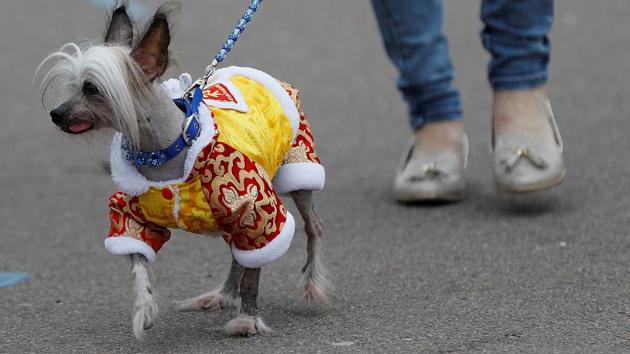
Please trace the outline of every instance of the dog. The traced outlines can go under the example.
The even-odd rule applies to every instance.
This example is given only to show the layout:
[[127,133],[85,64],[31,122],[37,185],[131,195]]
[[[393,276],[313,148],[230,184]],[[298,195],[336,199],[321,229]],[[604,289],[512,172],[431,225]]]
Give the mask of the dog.
[[299,287],[304,298],[322,304],[328,303],[328,284],[320,256],[323,236],[323,223],[313,205],[313,192],[323,189],[326,174],[317,154],[308,122],[300,104],[298,90],[256,69],[233,67],[217,70],[207,85],[196,91],[192,100],[182,98],[192,79],[185,73],[178,79],[160,80],[170,63],[171,22],[181,6],[178,2],[169,2],[158,8],[141,35],[134,35],[136,26],[128,14],[126,3],[116,4],[111,12],[103,42],[78,45],[70,42],[46,58],[37,70],[42,75],[41,100],[65,94],[59,106],[49,112],[52,122],[65,133],[76,135],[109,129],[115,130],[111,152],[111,170],[113,179],[120,188],[109,200],[110,231],[104,245],[110,253],[129,257],[132,264],[131,275],[135,297],[132,319],[133,334],[140,340],[156,320],[158,308],[149,275],[158,251],[170,237],[170,229],[182,229],[191,233],[223,237],[232,251],[232,263],[226,280],[213,291],[176,303],[179,310],[216,310],[240,306],[239,315],[224,326],[228,335],[259,335],[269,331],[259,312],[257,298],[261,267],[283,256],[289,247],[295,228],[294,218],[283,205],[279,195],[290,195],[303,219],[307,238],[307,261],[301,272]]

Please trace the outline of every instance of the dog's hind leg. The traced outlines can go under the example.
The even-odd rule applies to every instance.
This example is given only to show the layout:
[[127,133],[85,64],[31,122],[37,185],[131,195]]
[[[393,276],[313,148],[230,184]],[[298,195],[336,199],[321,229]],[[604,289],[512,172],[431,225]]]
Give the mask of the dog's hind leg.
[[305,229],[308,239],[307,250],[308,254],[306,264],[302,270],[299,287],[302,297],[306,300],[321,304],[330,303],[326,292],[329,286],[320,256],[324,232],[324,224],[314,208],[312,197],[312,191],[323,189],[325,178],[325,172],[320,163],[320,159],[315,150],[315,143],[306,114],[302,109],[298,90],[288,83],[280,82],[290,96],[300,115],[300,122],[297,135],[291,149],[287,154],[274,179],[274,188],[281,193],[290,193],[305,223]]
[[133,332],[138,339],[142,339],[146,330],[152,327],[158,314],[158,305],[154,298],[153,290],[150,281],[150,267],[145,257],[140,254],[133,254],[131,257],[132,265],[131,276],[133,283],[133,287],[135,295],[135,299],[132,318]]
[[257,298],[261,268],[254,269],[250,268],[246,268],[243,275],[240,286],[241,302],[240,314],[234,319],[228,322],[225,326],[225,330],[228,335],[239,336],[261,335],[272,330],[265,325],[262,319],[259,315],[257,304]]
[[325,269],[323,266],[321,258],[321,250],[324,233],[324,224],[314,207],[312,196],[312,191],[296,191],[291,193],[294,202],[305,223],[305,231],[307,235],[307,261],[302,270],[302,274],[298,286],[303,299],[324,305],[329,304],[329,299],[327,295],[327,290],[330,285],[327,279]]
[[209,292],[196,297],[176,302],[177,309],[181,311],[204,310],[217,310],[227,308],[235,307],[239,296],[239,285],[245,268],[239,264],[233,259],[229,273],[225,281],[217,288]]

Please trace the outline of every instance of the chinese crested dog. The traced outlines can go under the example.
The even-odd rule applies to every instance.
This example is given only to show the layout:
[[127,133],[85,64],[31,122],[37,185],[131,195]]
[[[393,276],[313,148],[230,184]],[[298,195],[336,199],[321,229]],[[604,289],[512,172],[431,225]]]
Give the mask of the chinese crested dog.
[[231,251],[233,260],[228,276],[218,288],[194,298],[178,302],[180,310],[216,310],[240,306],[238,316],[226,324],[225,329],[229,335],[256,335],[269,330],[260,316],[257,304],[258,286],[262,267],[285,254],[293,238],[295,221],[278,196],[290,194],[305,224],[308,254],[299,285],[304,298],[319,303],[327,303],[327,284],[320,258],[324,225],[313,207],[312,192],[323,189],[325,173],[315,149],[308,121],[300,106],[298,92],[291,86],[255,69],[232,67],[218,70],[207,84],[190,97],[184,94],[193,81],[188,74],[182,74],[179,79],[159,80],[168,67],[172,15],[179,10],[179,3],[169,2],[159,8],[140,36],[123,3],[113,9],[103,43],[80,45],[69,43],[46,58],[37,70],[42,76],[42,101],[59,97],[59,106],[50,111],[51,121],[65,133],[78,134],[110,128],[115,131],[111,152],[112,177],[120,189],[109,200],[109,217],[111,224],[105,246],[110,253],[129,257],[132,264],[131,275],[135,297],[132,320],[134,335],[140,339],[156,320],[158,309],[150,279],[150,265],[156,260],[158,251],[170,238],[170,229],[181,229],[195,234],[221,236]]

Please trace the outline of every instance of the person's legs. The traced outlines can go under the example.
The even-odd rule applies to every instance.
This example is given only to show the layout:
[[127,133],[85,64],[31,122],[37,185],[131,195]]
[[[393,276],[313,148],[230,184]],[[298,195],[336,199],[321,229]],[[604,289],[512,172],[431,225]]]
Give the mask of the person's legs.
[[[483,0],[481,10],[481,17],[485,25],[481,35],[484,46],[492,55],[488,70],[489,81],[494,91],[493,116],[494,135],[496,139],[493,143],[498,142],[504,137],[501,146],[502,151],[495,153],[495,174],[502,184],[509,184],[508,191],[528,191],[550,186],[559,180],[560,173],[565,171],[561,163],[561,149],[548,106],[547,89],[550,55],[550,42],[548,36],[552,27],[554,12],[553,0]],[[535,148],[524,145],[536,145],[540,151],[534,152]],[[531,163],[520,164],[520,160],[527,160]],[[509,164],[505,161],[515,161],[515,164]],[[549,160],[544,163],[535,163],[543,160]]]
[[493,56],[488,66],[489,81],[494,91],[494,121],[495,133],[499,135],[512,131],[529,131],[551,136],[551,130],[545,118],[545,108],[543,104],[546,99],[546,85],[549,73],[550,43],[548,36],[551,30],[554,16],[553,0],[483,0],[481,11],[481,18],[485,25],[481,35],[484,46]]
[[400,71],[398,86],[409,106],[410,126],[415,130],[419,130],[429,123],[461,119],[462,113],[459,93],[453,85],[454,73],[449,54],[447,41],[442,32],[442,0],[372,0],[373,5],[386,49],[390,59]]
[[[388,55],[400,72],[398,87],[409,107],[409,116],[411,128],[416,132],[413,158],[430,158],[432,153],[446,151],[456,154],[458,159],[463,159],[463,125],[461,121],[462,113],[459,93],[453,85],[454,73],[449,54],[447,41],[442,32],[442,0],[372,0],[373,5]],[[435,189],[434,185],[426,187]],[[409,185],[410,181],[403,184]]]
[[492,59],[488,67],[490,85],[496,90],[520,90],[538,87],[546,83],[548,78],[548,69],[550,57],[550,42],[548,37],[553,23],[553,0],[484,0],[482,4],[481,17],[485,25],[481,35],[484,46],[492,55]]

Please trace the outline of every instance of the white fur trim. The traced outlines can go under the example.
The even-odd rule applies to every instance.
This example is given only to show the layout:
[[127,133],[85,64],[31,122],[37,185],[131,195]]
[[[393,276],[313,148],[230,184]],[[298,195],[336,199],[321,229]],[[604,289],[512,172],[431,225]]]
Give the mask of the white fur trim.
[[150,264],[156,260],[157,254],[149,245],[142,241],[128,236],[119,236],[117,237],[108,237],[104,243],[105,247],[110,254],[121,256],[126,256],[138,253],[146,257]]
[[192,77],[187,73],[182,73],[178,79],[172,78],[165,81],[161,84],[163,89],[171,99],[175,99],[182,98],[185,92],[192,84]]
[[229,81],[229,78],[236,76],[244,76],[261,84],[271,91],[272,94],[277,98],[284,110],[289,120],[293,130],[293,140],[297,136],[300,120],[300,115],[291,98],[289,95],[279,82],[279,81],[266,73],[252,68],[231,66],[229,67],[217,70],[213,79],[211,85],[217,82]]
[[213,81],[207,84],[204,90],[210,87],[217,85],[224,85],[237,102],[230,102],[220,101],[209,99],[204,98],[203,102],[208,106],[223,109],[235,110],[240,112],[247,113],[249,108],[244,97],[238,88],[234,84],[232,81],[226,79],[219,81]]
[[318,191],[323,189],[325,184],[325,169],[321,164],[309,162],[301,162],[299,163],[292,163],[280,166],[275,176],[272,181],[274,189],[278,194],[286,194],[295,191],[301,190],[314,191]]
[[123,192],[132,196],[138,196],[148,191],[150,187],[163,188],[173,184],[184,182],[190,174],[194,166],[198,154],[211,142],[215,135],[214,120],[210,111],[205,105],[200,105],[199,116],[200,120],[201,132],[198,138],[188,150],[183,170],[182,177],[174,180],[159,182],[148,180],[131,164],[125,159],[121,145],[123,137],[121,133],[116,133],[113,138],[110,157],[111,161],[112,177],[114,181]]
[[259,249],[246,251],[247,250],[239,250],[232,242],[232,253],[237,262],[243,266],[249,268],[259,268],[280,258],[287,252],[292,241],[295,230],[295,222],[293,216],[287,210],[287,218],[284,226],[279,235],[276,236],[270,243]]
[[180,89],[180,81],[177,79],[172,78],[165,81],[161,84],[162,88],[171,99],[174,99],[181,98],[183,94],[183,90]]

